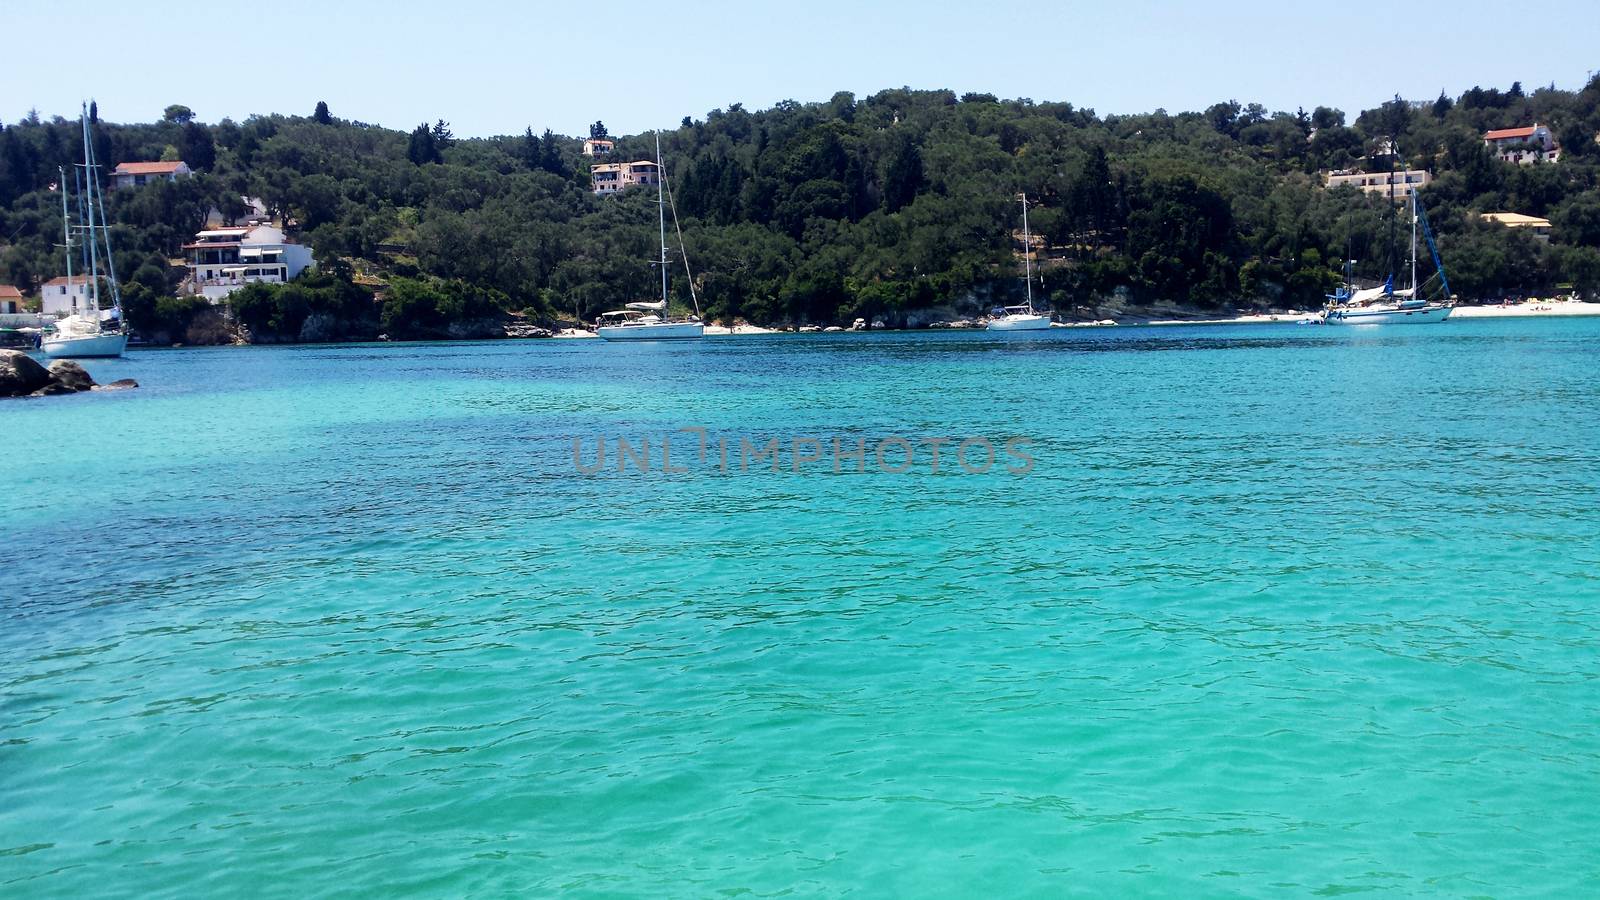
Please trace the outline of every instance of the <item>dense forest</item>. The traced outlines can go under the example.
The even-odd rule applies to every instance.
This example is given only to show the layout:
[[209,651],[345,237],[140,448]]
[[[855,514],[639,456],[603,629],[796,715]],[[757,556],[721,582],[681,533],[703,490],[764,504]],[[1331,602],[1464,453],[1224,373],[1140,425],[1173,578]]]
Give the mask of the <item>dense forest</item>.
[[[1341,260],[1354,258],[1358,276],[1377,281],[1396,267],[1388,240],[1392,206],[1385,197],[1322,187],[1328,169],[1422,167],[1436,177],[1422,194],[1457,296],[1465,300],[1559,291],[1600,292],[1600,77],[1579,91],[1478,88],[1420,103],[1397,98],[1353,117],[1326,107],[1284,113],[1228,100],[1199,112],[1104,116],[1064,103],[904,89],[747,111],[737,103],[661,133],[666,167],[698,293],[708,319],[828,323],[946,305],[975,310],[1020,295],[1017,193],[1029,195],[1045,294],[1059,312],[1161,301],[1198,306],[1314,306],[1340,279]],[[444,120],[405,132],[337,118],[320,102],[310,116],[265,115],[208,124],[179,104],[154,124],[114,124],[93,113],[100,161],[185,160],[196,177],[107,192],[130,321],[141,329],[183,329],[204,303],[176,297],[182,249],[212,209],[240,216],[245,196],[258,198],[318,255],[319,272],[289,287],[252,289],[234,296],[231,315],[256,330],[294,337],[317,312],[399,336],[435,333],[452,321],[516,311],[533,320],[584,319],[657,290],[655,192],[638,188],[605,198],[593,195],[580,139],[549,133],[457,140]],[[61,271],[58,170],[81,159],[78,122],[32,116],[0,131],[0,280],[30,290]],[[1484,130],[1537,123],[1551,126],[1563,149],[1560,162],[1518,165],[1498,161],[1483,144]],[[1492,210],[1548,217],[1554,225],[1550,242],[1479,218]],[[617,137],[616,160],[651,158],[654,134]],[[674,303],[689,303],[688,282],[674,261]]]

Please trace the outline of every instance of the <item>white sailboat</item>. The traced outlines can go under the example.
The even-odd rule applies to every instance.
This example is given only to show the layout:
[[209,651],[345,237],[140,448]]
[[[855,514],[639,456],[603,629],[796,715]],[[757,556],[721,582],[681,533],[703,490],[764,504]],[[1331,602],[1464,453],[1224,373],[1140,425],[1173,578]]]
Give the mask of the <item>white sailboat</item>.
[[[1409,198],[1411,222],[1410,269],[1410,287],[1397,291],[1393,289],[1393,275],[1380,287],[1353,291],[1347,283],[1344,290],[1330,298],[1324,320],[1328,325],[1430,324],[1444,322],[1453,310],[1447,277],[1417,198],[1417,191],[1413,189]],[[1423,228],[1442,289],[1442,300],[1433,303],[1420,295],[1422,287],[1417,280],[1418,224]]]
[[991,318],[986,326],[988,331],[1024,331],[1045,330],[1051,328],[1052,320],[1050,315],[1036,311],[1032,301],[1031,259],[1032,255],[1031,233],[1028,226],[1026,193],[1022,193],[1021,197],[1025,248],[1025,282],[1027,290],[1027,301],[1025,305],[1002,307],[1002,315]]
[[[102,358],[123,356],[127,341],[110,239],[91,136],[86,104],[81,114],[84,162],[82,176],[74,179],[78,186],[77,203],[80,222],[77,229],[84,237],[82,250],[85,262],[85,307],[56,322],[53,331],[41,339],[41,351],[50,358]],[[68,284],[72,281],[73,227],[68,206],[65,173],[62,169],[61,187]],[[111,329],[102,321],[101,287],[101,247],[104,251],[105,274],[117,325]]]
[[[668,316],[668,248],[665,231],[666,208],[665,175],[658,131],[656,138],[657,183],[661,249],[659,264],[661,273],[661,299],[653,302],[629,302],[624,309],[603,313],[596,325],[596,334],[605,340],[642,341],[695,339],[703,337],[704,327],[698,316],[698,302],[694,295],[692,272],[689,276],[691,297],[695,303],[697,315],[686,319],[675,319]],[[682,247],[682,238],[674,205],[673,217]],[[684,256],[685,268],[689,272],[686,252]]]

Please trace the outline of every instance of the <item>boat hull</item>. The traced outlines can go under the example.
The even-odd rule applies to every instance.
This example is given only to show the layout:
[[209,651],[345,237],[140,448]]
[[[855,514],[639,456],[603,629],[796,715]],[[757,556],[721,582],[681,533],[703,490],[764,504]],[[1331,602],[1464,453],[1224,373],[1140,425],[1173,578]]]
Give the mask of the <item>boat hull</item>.
[[41,343],[41,351],[50,358],[109,358],[122,356],[126,348],[127,334],[111,332],[89,335],[44,338]]
[[596,331],[597,335],[603,339],[615,341],[645,341],[694,339],[703,338],[704,327],[701,323],[685,322],[676,323],[655,323],[636,325],[616,325],[600,326]]
[[987,325],[987,331],[1027,331],[1046,330],[1051,327],[1052,321],[1049,316],[1039,315],[1010,315],[997,319],[991,319]]
[[1453,308],[1448,306],[1428,306],[1416,309],[1387,309],[1375,310],[1353,309],[1344,310],[1338,309],[1330,310],[1325,317],[1325,324],[1354,326],[1392,324],[1427,324],[1443,322],[1447,319]]

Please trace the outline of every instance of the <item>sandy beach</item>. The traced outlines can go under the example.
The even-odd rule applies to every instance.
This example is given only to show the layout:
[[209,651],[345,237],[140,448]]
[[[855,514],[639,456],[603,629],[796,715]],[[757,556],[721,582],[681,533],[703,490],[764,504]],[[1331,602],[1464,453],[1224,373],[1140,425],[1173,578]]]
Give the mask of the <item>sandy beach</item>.
[[733,326],[709,325],[704,326],[704,334],[708,336],[717,335],[756,335],[777,333],[776,329],[769,329],[747,324]]
[[[769,329],[751,325],[738,325],[732,327],[708,324],[704,326],[704,335],[708,336],[745,335],[757,335],[778,333],[775,329]],[[596,338],[595,332],[583,329],[567,328],[558,331],[551,336],[557,339],[573,339]]]
[[1308,318],[1320,317],[1321,311],[1292,311],[1275,313],[1248,314],[1230,317],[1183,319],[1144,319],[1129,317],[1118,320],[1117,324],[1126,325],[1191,325],[1296,323]]
[[[1119,318],[1065,323],[1057,322],[1054,327],[1077,327],[1210,325],[1263,324],[1295,324],[1308,319],[1320,319],[1322,310],[1291,310],[1285,312],[1247,314],[1229,317],[1178,319],[1165,319],[1130,316]],[[1450,315],[1454,319],[1512,317],[1600,316],[1600,303],[1563,301],[1539,301],[1503,306],[1458,306]],[[756,335],[784,333],[780,330],[749,325],[731,327],[707,324],[704,329],[705,336]],[[596,338],[595,332],[579,329],[564,329],[554,334],[554,338]]]
[[1451,314],[1451,319],[1509,317],[1590,316],[1600,316],[1600,303],[1561,301],[1537,301],[1505,306],[1458,306]]

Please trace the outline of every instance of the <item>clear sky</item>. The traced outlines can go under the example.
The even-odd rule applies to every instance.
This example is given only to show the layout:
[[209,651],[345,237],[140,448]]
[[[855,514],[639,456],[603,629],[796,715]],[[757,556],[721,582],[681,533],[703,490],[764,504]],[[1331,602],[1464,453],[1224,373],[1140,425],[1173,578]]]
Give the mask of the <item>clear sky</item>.
[[1394,96],[1431,100],[1442,89],[1454,95],[1473,85],[1578,88],[1600,64],[1600,8],[1591,0],[1390,5],[1275,2],[1023,2],[1005,5],[937,0],[647,3],[484,0],[326,0],[165,4],[0,0],[0,118],[13,123],[35,107],[44,115],[74,115],[80,99],[94,97],[108,121],[149,121],[171,102],[188,105],[206,122],[272,112],[308,115],[320,98],[340,117],[405,128],[444,117],[460,137],[519,132],[526,126],[577,135],[599,118],[616,134],[636,132],[739,102],[754,110],[783,99],[824,100],[840,89],[862,95],[901,85],[1066,101],[1104,113],[1199,109],[1228,98],[1277,110],[1326,104],[1354,112]]

